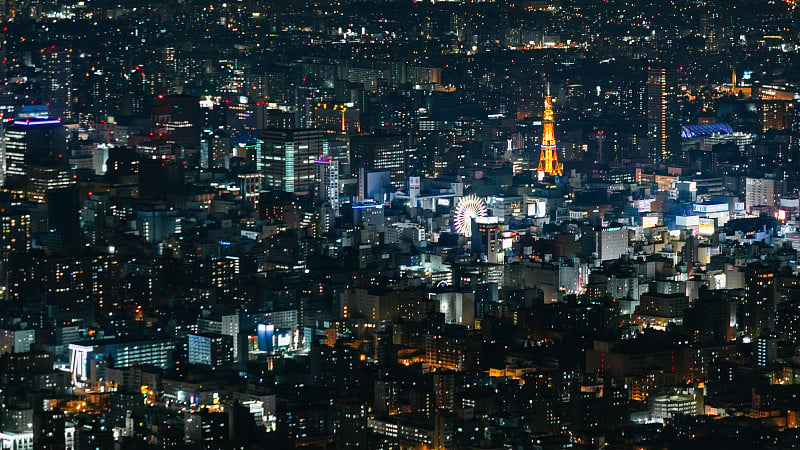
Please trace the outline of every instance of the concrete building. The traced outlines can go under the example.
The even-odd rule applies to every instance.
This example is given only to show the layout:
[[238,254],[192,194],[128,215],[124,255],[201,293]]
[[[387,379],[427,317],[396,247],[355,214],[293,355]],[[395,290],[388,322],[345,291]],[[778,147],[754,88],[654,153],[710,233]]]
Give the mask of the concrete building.
[[225,334],[212,333],[188,334],[188,363],[193,364],[202,365],[214,367],[223,366],[233,362],[234,356],[233,337]]
[[306,129],[266,129],[259,132],[261,155],[262,186],[266,189],[271,189],[294,193],[298,195],[308,195],[312,193],[316,175],[316,166],[314,162],[321,156],[327,154],[327,145],[322,130]]
[[753,207],[760,206],[775,207],[775,179],[765,178],[755,178],[747,177],[745,187],[745,206],[747,211],[751,211]]

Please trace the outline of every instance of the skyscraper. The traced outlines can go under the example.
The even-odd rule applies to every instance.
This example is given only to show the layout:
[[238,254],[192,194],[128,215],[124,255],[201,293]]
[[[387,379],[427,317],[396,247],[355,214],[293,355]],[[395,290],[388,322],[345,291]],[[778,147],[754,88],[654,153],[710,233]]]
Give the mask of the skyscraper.
[[553,176],[563,176],[563,164],[559,163],[558,158],[556,142],[554,132],[554,119],[552,105],[552,96],[545,96],[545,108],[543,118],[543,134],[541,144],[541,152],[537,171],[540,180],[544,175]]
[[304,129],[266,129],[259,131],[259,138],[261,142],[261,164],[263,187],[267,189],[274,189],[304,195],[310,194],[315,183],[316,168],[314,162],[318,157],[327,153],[327,147],[322,130]]
[[28,119],[30,120],[17,120],[7,129],[4,139],[4,153],[2,159],[4,182],[4,189],[20,193],[26,190],[29,175],[28,169],[31,164],[46,160],[60,160],[67,157],[66,152],[66,130],[58,120]]
[[650,68],[648,72],[647,87],[648,110],[647,115],[647,128],[650,141],[650,149],[649,158],[652,163],[657,164],[667,162],[679,149],[680,145],[679,136],[680,128],[677,96],[676,73],[674,69],[662,68]]
[[82,245],[79,213],[80,203],[77,187],[73,185],[69,187],[46,190],[47,214],[47,222],[50,231],[47,236],[46,245],[49,251],[57,253],[77,251]]
[[65,120],[72,118],[71,106],[72,100],[72,67],[71,63],[72,49],[67,49],[54,47],[42,49],[43,67],[43,74],[42,78],[43,84],[43,100],[49,104],[49,117],[54,119]]
[[775,302],[776,293],[775,282],[775,274],[772,268],[759,264],[750,264],[745,268],[744,279],[745,294],[744,301],[739,310],[739,322],[745,335],[754,338],[761,336],[764,331],[773,328],[774,324],[776,303]]
[[339,208],[339,176],[338,161],[328,157],[322,157],[315,161],[316,167],[316,183],[315,194],[318,201],[329,204],[336,214],[338,214]]
[[314,121],[314,113],[315,105],[323,100],[323,96],[321,88],[316,86],[303,85],[305,86],[298,86],[295,90],[295,127],[302,128],[311,127],[315,126]]

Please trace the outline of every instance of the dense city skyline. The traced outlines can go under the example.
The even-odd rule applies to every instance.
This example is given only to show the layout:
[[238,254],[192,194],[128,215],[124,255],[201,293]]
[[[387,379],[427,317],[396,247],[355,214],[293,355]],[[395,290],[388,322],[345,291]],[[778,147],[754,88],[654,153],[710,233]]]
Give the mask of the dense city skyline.
[[800,268],[800,14],[794,1],[720,0],[324,1],[0,0],[0,442],[0,450],[175,449],[596,449],[793,448],[800,445]]

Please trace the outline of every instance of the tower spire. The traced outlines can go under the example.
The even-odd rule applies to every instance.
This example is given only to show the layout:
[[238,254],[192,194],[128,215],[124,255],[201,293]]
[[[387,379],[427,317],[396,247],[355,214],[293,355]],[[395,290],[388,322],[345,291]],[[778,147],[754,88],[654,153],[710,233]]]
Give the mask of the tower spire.
[[549,82],[547,88],[548,94],[545,98],[545,106],[543,118],[543,134],[541,142],[541,151],[537,170],[539,179],[542,179],[545,175],[554,176],[563,176],[563,164],[559,163],[558,159],[556,142],[554,132],[554,119],[552,105],[552,98],[549,94]]

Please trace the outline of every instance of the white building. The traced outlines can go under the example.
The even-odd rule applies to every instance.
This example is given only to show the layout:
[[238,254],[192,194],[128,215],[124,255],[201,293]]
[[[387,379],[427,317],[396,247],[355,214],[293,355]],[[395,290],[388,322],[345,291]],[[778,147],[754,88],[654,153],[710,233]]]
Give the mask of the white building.
[[0,329],[0,355],[11,352],[16,353],[21,353],[30,351],[30,346],[36,342],[36,330],[32,329],[13,330],[5,329]]
[[615,260],[628,253],[628,229],[620,225],[616,224],[611,226],[600,229],[595,231],[595,251],[598,258],[602,261]]
[[319,201],[328,203],[338,216],[340,206],[339,195],[339,170],[338,161],[329,157],[322,157],[314,161],[316,169],[316,190]]
[[747,211],[751,211],[753,207],[762,206],[775,207],[775,180],[767,178],[754,178],[746,177],[745,194],[745,206]]
[[[0,432],[0,450],[34,450],[33,437],[33,431],[29,432],[20,433],[8,432]],[[65,428],[64,433],[64,442],[66,450],[75,448],[75,427],[68,424]]]

